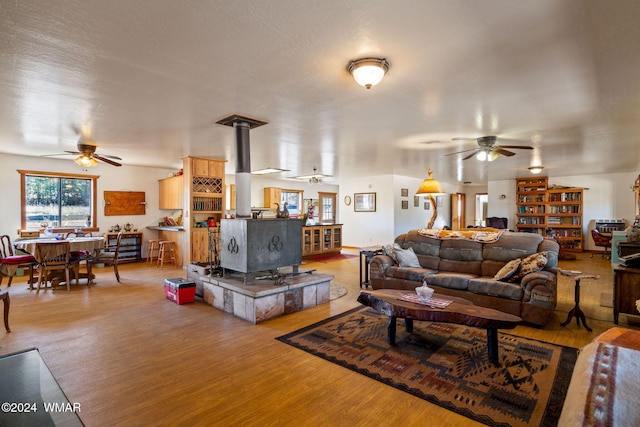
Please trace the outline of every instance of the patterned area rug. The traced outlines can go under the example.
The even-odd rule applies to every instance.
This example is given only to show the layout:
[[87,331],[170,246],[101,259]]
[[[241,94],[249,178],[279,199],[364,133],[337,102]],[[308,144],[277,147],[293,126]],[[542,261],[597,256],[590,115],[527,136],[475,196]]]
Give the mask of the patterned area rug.
[[386,342],[388,318],[367,307],[358,307],[276,339],[399,389],[489,426],[556,426],[577,356],[577,350],[499,332],[500,367],[496,367],[487,360],[486,330],[452,324],[425,322],[414,322],[414,333],[406,334],[403,321],[399,320],[395,347],[390,347]]

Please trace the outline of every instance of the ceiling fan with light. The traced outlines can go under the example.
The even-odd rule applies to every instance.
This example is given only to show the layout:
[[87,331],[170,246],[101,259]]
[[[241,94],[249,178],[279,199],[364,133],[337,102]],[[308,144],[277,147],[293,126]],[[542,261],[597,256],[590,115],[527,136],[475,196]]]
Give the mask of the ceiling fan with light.
[[84,168],[96,166],[100,161],[118,167],[123,166],[118,161],[123,160],[117,156],[96,153],[97,145],[87,134],[73,125],[72,128],[80,137],[77,143],[77,151],[73,151],[65,150],[65,153],[46,155],[42,157],[50,157],[70,154],[77,156],[73,161]]
[[531,150],[534,148],[530,146],[508,145],[495,145],[498,136],[484,136],[476,138],[463,138],[461,137],[453,138],[453,140],[475,140],[479,147],[448,154],[445,156],[451,156],[472,151],[461,160],[466,160],[475,156],[478,160],[485,161],[492,161],[496,159],[501,155],[510,157],[515,155],[515,153],[506,149],[522,149]]
[[120,157],[96,153],[97,145],[95,142],[85,141],[82,137],[78,142],[77,147],[77,151],[71,151],[65,150],[65,153],[57,154],[45,155],[42,157],[51,157],[72,154],[79,156],[73,161],[84,168],[96,166],[100,161],[120,168],[121,164],[115,160],[122,160]]

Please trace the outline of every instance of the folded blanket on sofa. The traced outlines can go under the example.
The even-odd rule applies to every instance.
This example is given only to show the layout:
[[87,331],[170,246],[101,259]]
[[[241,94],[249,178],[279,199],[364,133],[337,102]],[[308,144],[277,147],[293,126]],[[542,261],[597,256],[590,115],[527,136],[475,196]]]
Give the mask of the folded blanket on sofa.
[[467,230],[441,230],[422,228],[417,233],[423,236],[441,239],[463,239],[487,243],[492,243],[498,241],[500,237],[505,230],[501,230],[492,228],[486,228]]

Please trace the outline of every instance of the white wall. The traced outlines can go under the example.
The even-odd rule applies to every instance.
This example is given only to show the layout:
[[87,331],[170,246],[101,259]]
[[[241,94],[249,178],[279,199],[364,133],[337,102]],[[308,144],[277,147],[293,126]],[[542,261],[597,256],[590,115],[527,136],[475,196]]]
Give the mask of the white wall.
[[[89,169],[85,172],[70,159],[41,158],[0,154],[0,161],[3,166],[0,170],[0,181],[3,192],[3,201],[0,205],[0,235],[7,234],[14,240],[18,237],[18,231],[21,227],[20,184],[20,175],[16,170],[23,170],[94,175],[98,175],[97,186],[97,223],[101,233],[107,231],[112,226],[130,223],[144,233],[143,239],[157,238],[157,232],[145,229],[146,226],[157,226],[159,221],[172,212],[158,210],[158,180],[166,177],[175,170],[156,168],[129,166],[116,167],[104,164]],[[104,216],[103,191],[145,191],[146,215]]]
[[[343,246],[363,247],[386,244],[392,242],[395,236],[394,211],[394,199],[393,176],[386,175],[340,181],[339,207],[340,219],[343,224]],[[355,193],[376,193],[376,212],[354,212],[354,200],[348,207],[344,202],[344,196],[349,195],[353,199]]]

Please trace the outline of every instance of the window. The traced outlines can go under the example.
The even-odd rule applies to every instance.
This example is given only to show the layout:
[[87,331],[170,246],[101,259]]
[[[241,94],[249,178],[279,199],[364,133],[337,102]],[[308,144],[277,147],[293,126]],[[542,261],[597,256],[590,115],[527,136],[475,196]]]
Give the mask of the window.
[[303,192],[296,190],[288,190],[282,189],[281,194],[281,203],[283,207],[285,202],[287,203],[287,209],[290,215],[299,215],[303,213],[301,212],[302,206],[302,196]]
[[336,218],[335,205],[336,207],[336,193],[327,193],[319,192],[320,211],[319,216],[319,221],[322,223],[335,223],[337,219]]
[[22,214],[21,225],[23,229],[38,229],[50,227],[56,230],[66,230],[71,231],[78,228],[92,229],[97,227],[95,215],[96,209],[96,189],[98,176],[86,175],[79,175],[30,171],[18,171],[21,175]]

